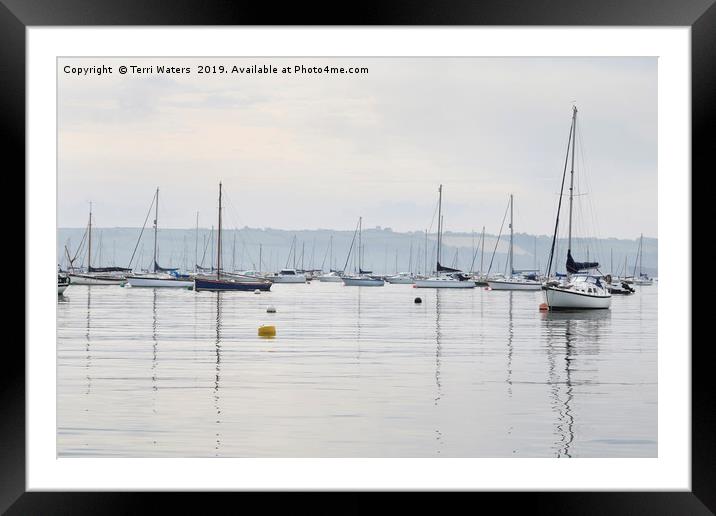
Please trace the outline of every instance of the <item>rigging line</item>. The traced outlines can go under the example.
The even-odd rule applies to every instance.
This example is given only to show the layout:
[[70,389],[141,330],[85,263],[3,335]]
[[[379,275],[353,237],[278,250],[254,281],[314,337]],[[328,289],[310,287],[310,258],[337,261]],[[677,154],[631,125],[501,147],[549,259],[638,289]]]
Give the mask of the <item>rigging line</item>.
[[563,196],[564,184],[565,183],[568,160],[570,147],[570,143],[572,138],[572,132],[574,129],[574,123],[572,122],[570,129],[564,167],[563,175],[561,183],[560,193],[553,237],[550,252],[547,271],[547,278],[550,274],[554,256],[555,247],[559,225],[559,218]]
[[[241,243],[246,248],[246,252],[248,255],[248,259],[251,263],[255,263],[256,261],[253,254],[247,246],[255,246],[256,244],[249,238],[244,238],[239,227],[242,222],[241,218],[236,207],[228,193],[224,192],[224,196],[226,200],[226,206],[231,209],[225,213],[233,219],[230,221],[234,223],[234,229],[237,233]],[[244,224],[245,227],[251,229],[245,223]]]
[[474,266],[478,252],[480,251],[480,248],[482,244],[482,242],[478,242],[478,244],[476,248],[475,249],[472,259],[470,270],[472,272],[474,272]]
[[358,222],[354,231],[354,233],[346,260],[346,262],[343,269],[344,273],[347,269],[349,260],[351,256],[351,254],[357,233],[358,229],[358,224],[361,222]]
[[136,243],[127,268],[132,269],[132,263],[134,259],[137,249],[139,245],[144,231],[149,217],[151,213],[153,207],[156,200],[157,192],[155,192],[152,199],[148,212],[138,238]]
[[508,202],[500,229],[491,258],[487,273],[489,275],[500,239],[506,218],[509,211],[510,204],[508,200]]

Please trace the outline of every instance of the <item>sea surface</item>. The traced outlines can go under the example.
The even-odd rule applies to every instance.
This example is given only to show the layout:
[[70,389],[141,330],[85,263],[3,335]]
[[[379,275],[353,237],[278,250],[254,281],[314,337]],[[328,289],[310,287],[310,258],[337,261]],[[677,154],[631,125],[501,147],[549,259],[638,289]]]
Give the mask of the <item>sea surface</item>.
[[[409,285],[353,287],[315,281],[309,284],[275,284],[270,293],[235,292],[215,293],[186,290],[71,285],[57,304],[57,456],[143,457],[657,457],[657,285],[640,287],[632,296],[613,296],[611,310],[580,313],[540,313],[541,292],[488,291],[482,288],[450,290],[417,289]],[[275,325],[278,334],[272,339],[257,336],[260,325]]]

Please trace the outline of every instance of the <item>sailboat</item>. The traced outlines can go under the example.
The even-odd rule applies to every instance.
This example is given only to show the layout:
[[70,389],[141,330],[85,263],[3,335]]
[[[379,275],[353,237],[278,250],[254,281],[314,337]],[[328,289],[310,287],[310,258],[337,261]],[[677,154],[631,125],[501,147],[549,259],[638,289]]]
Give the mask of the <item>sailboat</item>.
[[[513,224],[513,195],[510,193],[510,235],[509,252],[508,256],[510,277],[494,279],[487,279],[488,286],[493,290],[526,290],[533,291],[540,290],[542,286],[541,282],[524,276],[517,276],[514,267],[513,258],[514,250],[513,241],[514,237]],[[530,272],[534,273],[537,271],[519,271],[522,272]]]
[[[274,283],[300,283],[304,284],[308,281],[306,275],[295,268],[296,254],[296,237],[294,236],[287,261],[286,267],[277,272],[272,275],[268,276]],[[289,269],[288,265],[292,252],[294,259],[294,267]]]
[[197,274],[194,278],[194,291],[269,291],[272,285],[271,281],[263,279],[235,274],[227,275],[222,273],[221,261],[222,251],[222,240],[221,236],[222,226],[222,184],[220,181],[219,186],[218,232],[217,241],[217,265],[215,275],[203,275]]
[[426,278],[419,278],[415,280],[415,286],[419,288],[476,288],[476,283],[460,270],[442,266],[440,262],[441,255],[442,225],[442,215],[441,211],[442,203],[442,183],[439,187],[438,216],[436,274]]
[[577,109],[574,105],[570,135],[570,141],[568,145],[557,212],[547,274],[548,278],[551,271],[558,228],[567,164],[571,147],[571,169],[570,173],[568,243],[566,265],[567,275],[560,283],[548,282],[543,286],[545,301],[550,310],[571,309],[608,309],[611,304],[611,296],[606,279],[600,274],[592,273],[582,271],[596,271],[600,264],[596,262],[576,262],[571,254],[572,234],[572,224],[576,131]]
[[125,274],[132,271],[130,269],[117,267],[92,267],[92,204],[90,203],[89,217],[87,229],[86,233],[88,241],[87,250],[87,266],[85,271],[77,271],[71,263],[70,268],[69,276],[71,284],[80,285],[124,285],[126,281]]
[[640,237],[638,252],[639,275],[634,274],[634,278],[633,282],[635,285],[646,286],[653,284],[653,279],[646,274],[642,272],[643,241],[643,233]]
[[[362,266],[362,217],[359,217],[357,230],[358,240],[358,249],[357,253],[358,257],[358,270],[357,274],[343,276],[342,280],[345,286],[368,286],[372,287],[379,286],[384,286],[385,280],[371,276],[370,277],[371,271],[363,271]],[[356,235],[354,231],[354,238],[351,244],[344,269],[345,270],[348,264]]]
[[127,281],[131,287],[163,287],[186,288],[192,288],[194,284],[193,280],[188,277],[181,277],[178,273],[178,269],[160,267],[157,261],[158,212],[159,196],[159,188],[157,188],[153,202],[155,205],[155,215],[153,227],[154,231],[153,270],[149,273],[135,273],[128,276]]
[[328,251],[330,255],[329,260],[329,272],[321,275],[317,278],[321,282],[342,282],[342,271],[338,271],[333,269],[333,237],[331,234],[330,238]]
[[[409,267],[410,271],[406,272],[398,272],[394,275],[386,277],[386,281],[392,284],[414,284],[415,280],[415,276],[412,272],[412,240],[410,246],[410,250]],[[396,253],[396,272],[397,270],[397,251]]]

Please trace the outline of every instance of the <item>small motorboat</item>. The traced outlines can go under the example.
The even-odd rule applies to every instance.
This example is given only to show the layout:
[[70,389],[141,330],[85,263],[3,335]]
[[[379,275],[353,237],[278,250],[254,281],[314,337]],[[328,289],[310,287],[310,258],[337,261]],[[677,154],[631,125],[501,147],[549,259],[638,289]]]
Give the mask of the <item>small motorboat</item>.
[[69,286],[71,282],[69,276],[65,274],[58,273],[58,283],[57,290],[58,296],[63,295],[65,291]]

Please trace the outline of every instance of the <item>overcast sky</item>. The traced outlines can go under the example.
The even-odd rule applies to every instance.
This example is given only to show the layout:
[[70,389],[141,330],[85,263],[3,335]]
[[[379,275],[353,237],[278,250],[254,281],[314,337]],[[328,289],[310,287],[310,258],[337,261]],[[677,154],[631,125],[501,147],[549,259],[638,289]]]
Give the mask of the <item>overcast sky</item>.
[[[367,227],[380,226],[400,231],[426,229],[432,220],[439,182],[444,184],[444,218],[447,231],[498,231],[510,192],[515,195],[515,232],[551,234],[574,101],[578,107],[577,173],[581,203],[592,209],[576,211],[588,236],[630,238],[657,235],[657,58],[333,58],[107,59],[60,59],[59,66],[58,226],[77,227],[86,225],[89,200],[93,202],[97,226],[141,226],[156,187],[160,187],[160,227],[194,227],[198,210],[202,227],[216,224],[218,182],[222,179],[230,204],[226,214],[226,226],[352,229],[361,214]],[[198,64],[296,66],[367,66],[368,75],[196,74]],[[192,66],[190,75],[116,74],[122,64]],[[64,73],[62,67],[103,65],[113,66],[116,73],[83,77]]]

